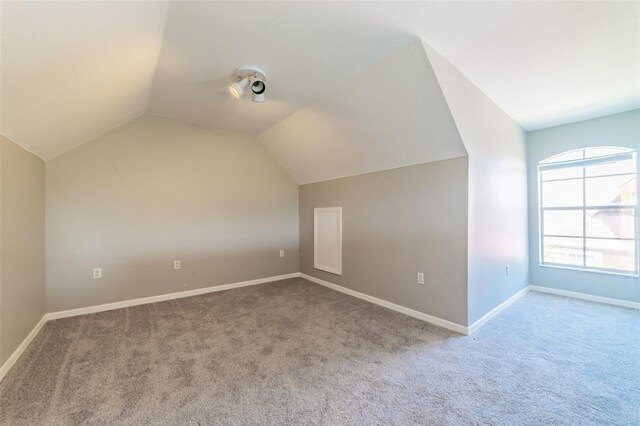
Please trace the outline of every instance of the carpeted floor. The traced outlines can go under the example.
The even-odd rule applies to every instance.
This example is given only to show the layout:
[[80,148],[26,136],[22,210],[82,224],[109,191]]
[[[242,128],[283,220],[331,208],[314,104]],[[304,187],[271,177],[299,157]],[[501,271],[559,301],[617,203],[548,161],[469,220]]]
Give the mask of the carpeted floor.
[[291,280],[49,322],[0,385],[0,424],[332,424],[402,425],[419,424],[478,424],[528,425],[640,424],[640,315],[638,311],[530,292],[471,337],[465,337],[297,278]]

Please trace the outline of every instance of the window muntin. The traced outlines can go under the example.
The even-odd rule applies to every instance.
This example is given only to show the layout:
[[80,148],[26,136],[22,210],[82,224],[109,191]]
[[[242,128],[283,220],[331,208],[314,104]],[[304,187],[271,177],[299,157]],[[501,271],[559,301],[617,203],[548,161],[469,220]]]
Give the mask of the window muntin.
[[560,154],[539,163],[540,247],[540,264],[545,265],[630,274],[638,274],[638,165],[637,152],[629,149],[612,147],[599,147],[572,151]]

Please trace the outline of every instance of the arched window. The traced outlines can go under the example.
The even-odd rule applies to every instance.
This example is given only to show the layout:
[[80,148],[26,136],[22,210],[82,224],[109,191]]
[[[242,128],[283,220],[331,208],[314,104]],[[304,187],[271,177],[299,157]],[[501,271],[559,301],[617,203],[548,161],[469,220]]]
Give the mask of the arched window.
[[544,265],[629,274],[638,274],[638,165],[637,152],[631,149],[615,147],[598,147],[570,151],[549,158],[539,163],[538,168],[539,181],[540,237],[540,263]]

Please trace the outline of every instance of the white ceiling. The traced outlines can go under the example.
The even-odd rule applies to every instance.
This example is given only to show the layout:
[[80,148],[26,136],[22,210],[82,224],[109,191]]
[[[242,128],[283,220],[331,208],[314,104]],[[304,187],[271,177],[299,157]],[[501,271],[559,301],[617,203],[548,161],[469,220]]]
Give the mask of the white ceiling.
[[166,4],[153,2],[1,2],[1,62],[0,66],[1,86],[1,133],[46,161],[102,134],[119,125],[145,113],[149,92],[157,63],[166,13]]
[[[2,133],[47,160],[66,151],[115,126],[145,112],[256,135],[385,58],[420,35],[527,130],[640,107],[640,2],[275,2],[171,2],[168,11],[164,2],[2,2]],[[225,89],[236,66],[258,65],[268,73],[267,103],[254,105],[247,98],[237,101],[229,97]]]
[[[161,53],[148,111],[164,116],[256,135],[288,116],[301,107],[322,95],[344,80],[355,75],[408,42],[412,36],[400,32],[384,30],[383,14],[362,15],[364,11],[380,9],[381,5],[356,3],[228,2],[172,2],[170,6]],[[239,101],[228,95],[227,87],[235,68],[254,64],[267,73],[267,102],[258,105],[245,96]]]
[[261,134],[259,139],[294,179],[298,184],[303,184],[468,155],[462,139],[421,40],[414,41],[352,79],[341,82],[334,90],[301,109]]

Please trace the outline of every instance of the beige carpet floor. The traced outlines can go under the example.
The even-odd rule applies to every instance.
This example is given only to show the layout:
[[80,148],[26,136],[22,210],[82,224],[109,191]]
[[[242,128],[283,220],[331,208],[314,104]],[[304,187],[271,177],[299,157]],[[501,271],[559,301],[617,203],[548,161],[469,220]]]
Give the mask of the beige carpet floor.
[[465,337],[300,279],[279,282],[49,322],[0,385],[0,425],[72,424],[112,425],[121,424],[219,424],[434,425],[483,424],[522,425],[640,424],[640,315],[638,311],[530,292],[471,337]]

